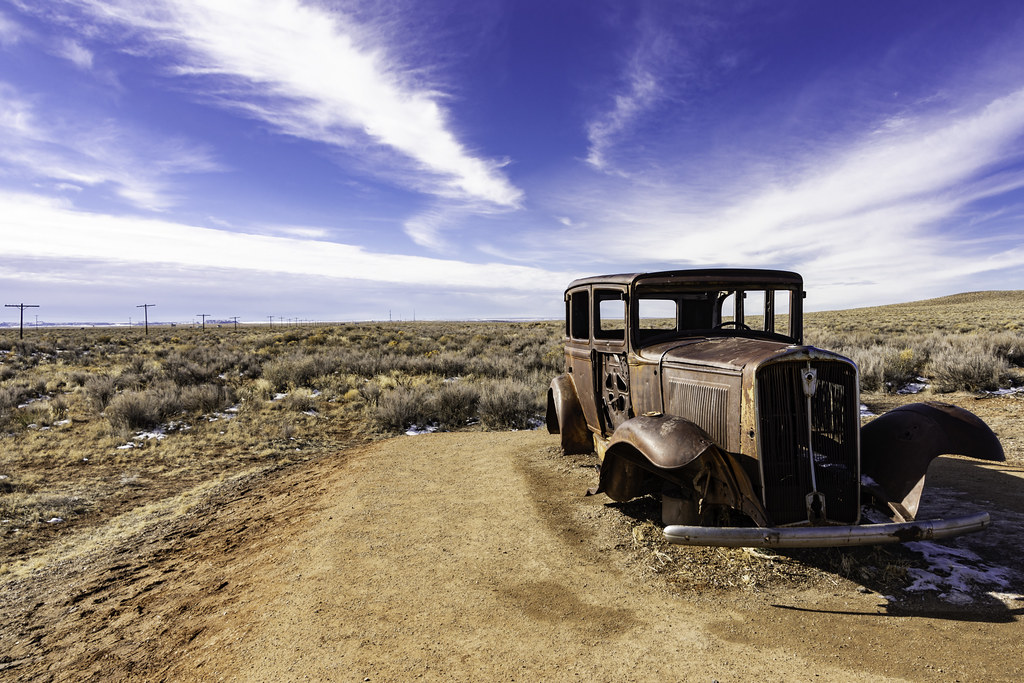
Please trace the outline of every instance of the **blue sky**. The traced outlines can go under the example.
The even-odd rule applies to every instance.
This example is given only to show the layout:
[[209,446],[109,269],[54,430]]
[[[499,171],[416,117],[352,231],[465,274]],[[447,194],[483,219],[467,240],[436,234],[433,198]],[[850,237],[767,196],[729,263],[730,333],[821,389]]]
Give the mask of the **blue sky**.
[[714,266],[784,267],[804,274],[812,310],[892,303],[973,290],[1024,288],[1024,4],[1017,2],[650,1],[408,0],[363,2],[292,0],[0,0],[0,288],[6,303],[38,303],[39,320],[138,320],[137,304],[155,303],[151,318],[188,322],[198,313],[245,320],[559,317],[563,287],[574,277],[611,272]]

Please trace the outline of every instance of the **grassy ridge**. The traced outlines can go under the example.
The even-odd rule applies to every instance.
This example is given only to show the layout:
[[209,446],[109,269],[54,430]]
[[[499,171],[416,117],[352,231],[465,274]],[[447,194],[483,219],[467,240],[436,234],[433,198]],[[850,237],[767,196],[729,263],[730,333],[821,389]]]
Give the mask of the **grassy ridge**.
[[873,307],[804,313],[806,328],[824,332],[847,332],[856,331],[905,334],[924,334],[937,331],[959,333],[1017,331],[1024,327],[1024,290],[988,291],[964,293],[920,301]]

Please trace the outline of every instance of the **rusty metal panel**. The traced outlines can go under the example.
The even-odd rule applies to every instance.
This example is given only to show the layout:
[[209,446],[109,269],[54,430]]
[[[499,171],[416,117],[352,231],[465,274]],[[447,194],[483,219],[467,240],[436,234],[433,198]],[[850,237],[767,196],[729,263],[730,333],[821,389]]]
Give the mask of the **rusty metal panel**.
[[600,432],[600,425],[595,398],[594,368],[592,362],[592,354],[590,348],[567,343],[565,348],[566,360],[566,373],[570,374],[576,387],[585,418],[589,428],[596,432]]
[[695,423],[707,432],[715,442],[723,447],[728,443],[728,402],[729,386],[724,384],[700,382],[671,377],[668,381],[667,396],[667,404],[672,408],[672,413]]
[[660,365],[657,361],[651,362],[645,361],[640,363],[635,356],[629,365],[632,407],[635,415],[642,415],[646,413],[660,413],[664,411],[664,407],[659,377],[660,373]]

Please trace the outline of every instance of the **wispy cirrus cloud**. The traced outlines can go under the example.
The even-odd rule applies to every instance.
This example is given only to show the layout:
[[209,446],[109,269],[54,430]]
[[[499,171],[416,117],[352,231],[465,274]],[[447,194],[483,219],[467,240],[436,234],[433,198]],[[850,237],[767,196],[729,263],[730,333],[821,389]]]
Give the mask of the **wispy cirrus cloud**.
[[150,210],[163,211],[176,203],[169,177],[177,174],[214,171],[219,168],[206,151],[179,140],[160,140],[121,127],[108,120],[95,121],[82,111],[60,117],[51,110],[42,113],[36,101],[9,84],[0,82],[0,174],[33,182],[47,184],[57,191],[108,186],[116,196],[135,207]]
[[18,43],[25,37],[25,30],[21,25],[2,12],[0,12],[0,46],[10,46]]
[[229,3],[212,3],[199,0],[154,0],[150,2],[78,0],[68,3],[86,10],[93,21],[128,30],[140,40],[131,49],[158,52],[170,60],[169,69],[181,77],[193,77],[192,85],[219,103],[246,112],[287,134],[363,154],[373,145],[397,152],[417,171],[413,175],[394,173],[395,160],[375,172],[385,177],[401,177],[419,190],[454,200],[482,201],[505,208],[517,207],[524,194],[500,171],[505,162],[479,157],[460,140],[443,104],[444,96],[419,79],[418,73],[390,59],[386,46],[372,42],[369,33],[340,13],[329,11],[322,5],[289,0],[240,0]]
[[635,164],[638,154],[636,142],[645,138],[637,131],[643,129],[646,120],[660,108],[670,104],[679,109],[685,106],[686,90],[697,80],[707,77],[708,64],[697,65],[694,54],[699,53],[719,25],[718,21],[696,8],[689,9],[682,20],[657,5],[640,4],[640,13],[631,28],[632,40],[622,59],[616,84],[610,89],[610,101],[596,112],[584,125],[589,144],[585,161],[595,169],[612,174],[626,174],[617,150],[628,149],[628,155]]

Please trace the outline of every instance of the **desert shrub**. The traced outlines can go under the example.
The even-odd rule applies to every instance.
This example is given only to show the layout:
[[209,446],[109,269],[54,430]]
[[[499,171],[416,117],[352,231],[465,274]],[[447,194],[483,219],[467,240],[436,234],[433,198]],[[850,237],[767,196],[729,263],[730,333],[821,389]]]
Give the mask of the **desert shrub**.
[[480,392],[475,386],[462,382],[447,382],[431,396],[430,413],[440,429],[447,430],[457,429],[464,426],[477,415],[477,409],[480,398]]
[[88,373],[80,371],[76,371],[68,374],[67,379],[67,383],[71,386],[84,387],[90,376]]
[[222,385],[208,383],[200,385],[181,388],[179,398],[181,409],[188,412],[211,413],[223,409],[234,403],[235,397],[234,392],[229,388]]
[[101,412],[107,407],[116,392],[116,386],[113,378],[105,375],[96,375],[88,379],[85,383],[84,388],[91,401],[96,409]]
[[0,410],[10,410],[32,397],[33,391],[27,386],[22,384],[20,385],[7,385],[0,387]]
[[414,425],[425,426],[432,422],[432,417],[429,413],[429,390],[423,385],[415,387],[396,387],[382,394],[378,402],[371,410],[371,420],[376,429],[385,433],[402,433]]
[[358,387],[358,391],[361,397],[370,405],[377,406],[383,390],[380,384],[374,380],[368,380]]
[[1003,358],[1009,363],[1019,367],[1024,365],[1024,335],[1013,332],[1004,332],[987,335],[985,339],[985,344],[995,355]]
[[250,402],[255,401],[266,401],[271,399],[274,393],[274,387],[268,380],[261,378],[246,384],[240,392],[242,400]]
[[12,367],[5,365],[0,368],[0,381],[5,381],[13,378],[17,375],[17,371]]
[[887,390],[894,391],[917,379],[921,375],[924,359],[912,349],[907,348],[893,349],[886,354],[883,363],[883,380]]
[[991,350],[982,348],[958,348],[952,346],[935,354],[932,358],[929,366],[934,388],[940,392],[988,390],[996,390],[1009,379],[1009,365],[1005,359],[998,356]]
[[540,395],[536,386],[517,380],[505,380],[491,381],[481,392],[479,404],[479,413],[481,421],[488,429],[520,429],[529,427],[531,421],[537,418],[541,411]]
[[311,354],[293,354],[271,361],[263,366],[262,375],[278,390],[282,390],[292,387],[312,386],[315,380],[335,372],[340,363],[339,359],[331,354],[319,353]]
[[290,392],[281,401],[281,406],[286,409],[297,412],[307,412],[315,410],[317,400],[312,391],[307,388],[300,387]]
[[189,386],[198,385],[213,379],[218,373],[215,367],[204,366],[187,358],[180,353],[172,352],[162,362],[162,373],[166,379],[179,386]]
[[50,413],[50,419],[54,422],[66,419],[69,411],[69,405],[67,399],[63,396],[57,396],[50,400],[48,406]]
[[122,434],[133,430],[155,428],[170,416],[182,411],[180,390],[172,386],[162,386],[141,391],[129,391],[116,395],[107,406],[105,414],[112,427]]

